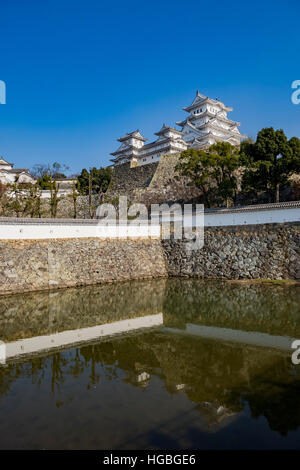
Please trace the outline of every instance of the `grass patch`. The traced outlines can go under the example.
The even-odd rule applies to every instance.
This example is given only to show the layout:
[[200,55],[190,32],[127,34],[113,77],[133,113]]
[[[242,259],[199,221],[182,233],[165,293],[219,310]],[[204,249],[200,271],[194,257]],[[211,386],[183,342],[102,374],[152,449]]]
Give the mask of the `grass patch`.
[[260,284],[281,285],[286,286],[295,285],[299,285],[300,287],[300,281],[297,280],[287,279],[278,280],[274,279],[239,279],[235,280],[228,280],[226,281],[230,283],[247,284]]

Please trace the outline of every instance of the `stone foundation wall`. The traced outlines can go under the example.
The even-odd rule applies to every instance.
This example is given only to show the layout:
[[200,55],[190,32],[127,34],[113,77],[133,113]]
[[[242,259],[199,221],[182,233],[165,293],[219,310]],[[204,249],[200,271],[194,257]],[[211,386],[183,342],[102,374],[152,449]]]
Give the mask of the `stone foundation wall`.
[[207,279],[295,279],[300,279],[300,223],[287,223],[283,224],[276,224],[218,227],[206,228],[204,235],[204,247],[197,251],[186,250],[186,241],[179,240],[163,240],[162,244],[166,254],[168,276],[174,276],[195,277]]
[[76,286],[134,279],[147,279],[167,276],[164,254],[159,240],[110,240],[88,239],[56,239],[54,240],[12,240],[0,241],[0,293],[18,292]]
[[126,195],[129,201],[135,200],[134,195],[136,190],[145,188],[149,185],[158,166],[158,161],[150,164],[134,167],[131,168],[129,163],[124,164],[115,166],[111,182],[107,192],[104,199],[109,200],[121,195]]
[[162,277],[194,277],[208,279],[283,279],[300,280],[300,223],[277,224],[206,228],[205,233],[205,244],[201,250],[193,251],[186,250],[186,240],[164,240],[152,239],[102,240],[94,238],[76,239],[30,240],[0,240],[0,294],[8,293],[40,290],[136,279],[148,279]]
[[[71,195],[67,195],[69,196],[62,197],[59,201],[57,209],[57,218],[74,218],[74,205],[73,200]],[[76,211],[77,213],[76,218],[81,219],[90,219],[89,196],[78,196],[76,206]],[[101,202],[101,194],[97,195],[92,195],[91,202],[91,211],[94,219],[96,210]],[[42,217],[51,217],[50,206],[49,200],[44,200],[42,201],[44,212]]]
[[126,195],[129,201],[142,203],[149,207],[153,203],[178,202],[189,202],[199,198],[201,191],[193,186],[189,185],[188,179],[182,177],[178,178],[175,168],[179,160],[180,154],[171,154],[167,155],[162,155],[160,161],[142,166],[130,168],[129,163],[115,166],[111,184],[105,196],[106,201],[121,195]]
[[170,154],[168,155],[162,155],[152,179],[148,187],[135,191],[135,201],[144,203],[148,206],[157,203],[159,204],[167,202],[172,203],[178,202],[180,203],[198,201],[201,191],[194,186],[189,184],[188,178],[178,177],[178,173],[174,170],[178,162],[179,162],[180,154]]

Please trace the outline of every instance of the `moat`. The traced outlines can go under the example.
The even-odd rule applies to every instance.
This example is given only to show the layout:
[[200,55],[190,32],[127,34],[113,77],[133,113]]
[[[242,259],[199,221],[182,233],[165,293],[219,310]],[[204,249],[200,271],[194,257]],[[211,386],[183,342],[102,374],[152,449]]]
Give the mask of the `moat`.
[[[276,449],[300,449],[300,366],[292,363],[291,341],[300,337],[300,289],[299,285],[243,284],[215,281],[161,279],[152,281],[140,281],[4,296],[0,296],[0,339],[11,353],[0,367],[0,449]],[[127,330],[113,336],[105,335],[107,325],[115,325],[116,333],[120,325]],[[25,353],[28,346],[36,348],[34,354]],[[60,347],[55,346],[60,337]]]

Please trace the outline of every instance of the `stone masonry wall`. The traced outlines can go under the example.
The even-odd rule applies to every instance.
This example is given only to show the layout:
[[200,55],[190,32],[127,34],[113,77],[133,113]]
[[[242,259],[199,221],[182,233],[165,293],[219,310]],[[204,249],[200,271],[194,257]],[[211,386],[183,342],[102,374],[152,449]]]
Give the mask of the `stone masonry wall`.
[[147,279],[167,276],[164,254],[159,240],[111,240],[89,239],[57,239],[53,240],[0,240],[0,293],[18,292],[76,286],[134,279]]
[[40,290],[136,279],[148,279],[162,277],[195,277],[207,279],[283,279],[300,280],[300,223],[276,224],[205,228],[205,243],[203,249],[192,251],[186,250],[186,240],[163,240],[153,239],[101,240],[97,238],[38,240],[0,240],[0,294]]
[[193,186],[189,185],[187,179],[182,177],[178,178],[175,168],[179,160],[180,154],[170,154],[168,155],[162,155],[160,161],[142,166],[130,168],[129,163],[120,165],[115,167],[111,184],[105,197],[108,200],[121,195],[126,195],[129,201],[143,203],[148,207],[152,204],[156,203],[192,201],[200,196],[201,191]]
[[136,191],[135,196],[136,202],[141,202],[149,206],[155,203],[161,204],[166,202],[173,203],[177,202],[181,203],[185,202],[186,203],[197,200],[201,194],[200,190],[194,186],[190,185],[186,177],[178,177],[178,173],[174,170],[179,161],[180,154],[170,154],[168,155],[162,155],[155,173],[148,187]]
[[127,163],[115,166],[114,169],[112,179],[110,185],[104,199],[108,200],[121,195],[126,195],[131,202],[134,198],[134,194],[137,189],[145,188],[149,185],[158,166],[158,161],[150,164],[129,168],[131,164]]
[[167,258],[167,270],[169,276],[197,277],[207,279],[287,279],[300,280],[300,223],[286,223],[281,224],[254,225],[206,228],[204,235],[204,247],[199,251],[185,250],[186,241],[179,240],[166,240],[162,241]]

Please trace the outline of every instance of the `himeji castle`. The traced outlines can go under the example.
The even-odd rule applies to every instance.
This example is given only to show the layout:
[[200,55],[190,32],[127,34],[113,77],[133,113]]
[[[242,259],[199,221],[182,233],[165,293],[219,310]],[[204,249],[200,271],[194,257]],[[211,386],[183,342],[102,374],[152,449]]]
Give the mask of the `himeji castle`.
[[151,143],[145,144],[147,140],[141,134],[139,130],[129,133],[117,140],[121,143],[119,148],[110,154],[114,157],[111,161],[116,165],[129,162],[131,166],[139,166],[159,161],[162,154],[179,153],[191,147],[193,148],[206,150],[213,144],[220,142],[228,142],[233,145],[239,146],[242,139],[248,136],[240,134],[238,129],[240,123],[228,119],[227,113],[234,110],[218,100],[214,100],[201,94],[197,91],[196,96],[191,105],[182,109],[190,114],[184,121],[177,122],[176,124],[181,127],[181,131],[163,124],[162,128],[156,133],[157,139]]
[[182,138],[182,132],[164,124],[159,132],[155,133],[158,137],[154,142],[146,144],[144,143],[148,140],[144,138],[138,130],[127,134],[117,140],[122,144],[116,152],[111,153],[114,157],[111,161],[116,165],[128,162],[130,162],[131,166],[137,166],[159,161],[162,154],[178,153],[187,149],[187,145]]
[[182,128],[183,138],[189,147],[200,149],[206,149],[210,146],[218,142],[228,142],[233,145],[239,146],[242,139],[248,136],[240,134],[238,128],[241,123],[230,120],[226,114],[234,109],[232,107],[228,107],[220,101],[212,99],[200,94],[197,90],[196,96],[191,105],[182,109],[190,114],[184,121],[175,123]]

